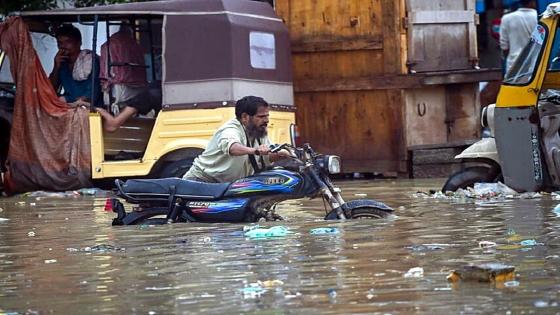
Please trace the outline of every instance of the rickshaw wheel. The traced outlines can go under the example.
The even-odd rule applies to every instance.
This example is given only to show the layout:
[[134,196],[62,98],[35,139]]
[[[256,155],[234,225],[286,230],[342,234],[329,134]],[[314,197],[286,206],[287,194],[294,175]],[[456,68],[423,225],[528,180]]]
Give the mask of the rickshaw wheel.
[[170,162],[163,166],[157,175],[158,178],[181,177],[189,170],[193,163],[193,158],[185,158],[187,159],[182,159],[174,162]]
[[443,192],[450,191],[454,192],[458,190],[459,188],[464,189],[468,187],[473,187],[475,183],[483,183],[494,182],[501,177],[501,173],[493,169],[493,167],[481,166],[474,166],[472,167],[468,167],[450,176],[444,185],[442,189]]

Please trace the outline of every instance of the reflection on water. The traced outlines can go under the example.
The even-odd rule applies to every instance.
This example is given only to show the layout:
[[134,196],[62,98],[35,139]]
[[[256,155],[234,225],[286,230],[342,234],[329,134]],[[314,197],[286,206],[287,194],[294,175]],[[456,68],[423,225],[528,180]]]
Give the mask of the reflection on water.
[[[346,314],[354,313],[381,314],[436,313],[441,314],[472,313],[555,313],[558,309],[560,287],[558,269],[560,258],[558,235],[560,219],[552,210],[559,202],[546,195],[539,199],[486,201],[434,199],[415,197],[416,192],[441,187],[442,182],[435,180],[417,180],[340,182],[346,199],[366,196],[385,202],[396,209],[397,217],[385,220],[361,220],[342,222],[325,222],[321,200],[288,202],[277,209],[288,221],[264,225],[284,225],[293,232],[285,237],[267,240],[252,240],[244,237],[242,224],[179,224],[159,226],[111,227],[113,214],[103,211],[104,199],[92,197],[0,199],[0,312],[13,313],[95,314],[249,313]],[[468,263],[502,262],[516,267],[516,280],[503,286],[481,283],[460,283],[452,286],[445,278],[449,271]],[[340,233],[314,236],[308,231],[319,227],[336,227]],[[497,247],[479,248],[480,241],[496,242]],[[413,267],[421,267],[424,275],[411,273],[404,275]]]

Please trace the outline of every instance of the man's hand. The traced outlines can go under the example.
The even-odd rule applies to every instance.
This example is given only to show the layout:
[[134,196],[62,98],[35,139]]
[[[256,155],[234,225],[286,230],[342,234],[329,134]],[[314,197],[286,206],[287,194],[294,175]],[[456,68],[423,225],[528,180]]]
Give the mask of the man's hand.
[[288,151],[284,149],[274,153],[270,153],[269,157],[271,161],[272,162],[273,162],[281,160],[292,157],[292,154]]
[[59,69],[61,64],[62,63],[67,61],[69,57],[68,56],[64,50],[59,50],[55,56],[54,61],[54,69]]
[[260,145],[255,149],[255,150],[253,154],[256,155],[269,155],[270,151],[270,149],[268,145],[264,144]]
[[71,107],[76,107],[80,106],[83,107],[88,108],[90,107],[90,103],[81,98],[78,98],[75,102],[69,103],[67,104]]

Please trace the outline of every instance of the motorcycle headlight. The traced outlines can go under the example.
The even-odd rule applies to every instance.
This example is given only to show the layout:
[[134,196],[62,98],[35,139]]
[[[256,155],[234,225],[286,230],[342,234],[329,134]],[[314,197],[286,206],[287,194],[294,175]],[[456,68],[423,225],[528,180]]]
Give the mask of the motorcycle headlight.
[[329,174],[337,174],[341,172],[341,162],[340,157],[332,155],[328,155],[330,156],[326,156],[326,162]]

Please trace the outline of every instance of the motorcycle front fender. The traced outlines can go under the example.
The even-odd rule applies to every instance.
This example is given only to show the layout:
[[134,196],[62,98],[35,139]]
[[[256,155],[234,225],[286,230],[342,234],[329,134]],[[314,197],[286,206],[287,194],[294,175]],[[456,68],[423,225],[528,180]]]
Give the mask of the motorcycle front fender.
[[382,217],[390,215],[394,210],[390,207],[384,203],[376,200],[370,199],[359,199],[350,201],[344,204],[339,208],[333,209],[326,215],[325,220],[333,220],[340,219],[338,215],[338,211],[341,207],[347,219],[352,219],[355,215],[355,211],[361,209],[366,212],[371,212],[374,216]]
[[459,154],[455,156],[455,159],[489,159],[494,161],[500,165],[500,160],[498,155],[495,138],[491,137],[483,138],[468,147]]

